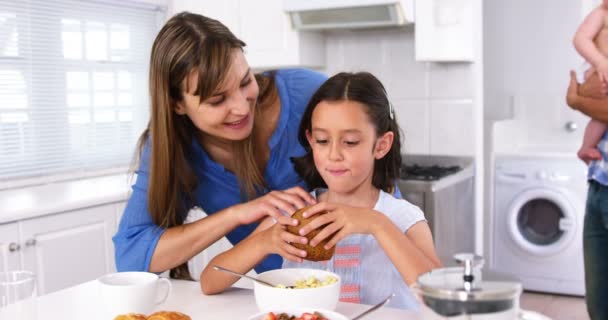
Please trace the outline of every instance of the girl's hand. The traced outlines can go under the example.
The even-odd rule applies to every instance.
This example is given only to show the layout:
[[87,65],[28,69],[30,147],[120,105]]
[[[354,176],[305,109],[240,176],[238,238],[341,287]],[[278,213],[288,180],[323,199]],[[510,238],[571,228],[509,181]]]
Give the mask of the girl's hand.
[[305,226],[300,229],[299,233],[303,236],[320,227],[326,225],[310,242],[310,246],[314,246],[325,239],[331,237],[325,246],[325,250],[334,246],[342,239],[348,235],[353,234],[373,234],[375,231],[374,225],[385,216],[373,210],[365,208],[355,207],[325,202],[321,202],[311,207],[304,213],[304,217],[309,217],[323,212],[327,213],[318,216]]
[[291,215],[298,209],[305,207],[307,203],[312,204],[316,203],[315,199],[301,187],[294,187],[283,191],[272,191],[258,198],[242,204],[235,206],[237,218],[240,224],[249,224],[257,221],[266,216],[270,216],[278,220],[285,216],[279,211],[281,210]]
[[291,243],[298,243],[307,244],[307,238],[290,233],[285,228],[285,226],[279,223],[275,223],[272,227],[260,232],[260,244],[264,247],[264,251],[268,254],[278,254],[288,260],[296,262],[302,262],[302,258],[306,256],[306,251],[297,248],[291,245]]

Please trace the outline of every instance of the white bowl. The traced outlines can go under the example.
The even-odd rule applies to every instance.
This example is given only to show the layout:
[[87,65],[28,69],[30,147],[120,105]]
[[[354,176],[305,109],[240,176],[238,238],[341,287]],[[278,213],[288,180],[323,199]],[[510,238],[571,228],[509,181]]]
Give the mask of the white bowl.
[[339,313],[333,311],[321,309],[297,308],[277,308],[267,311],[263,311],[252,316],[247,320],[262,320],[269,312],[273,312],[276,316],[281,313],[286,313],[298,317],[304,313],[308,312],[309,313],[318,312],[322,315],[329,320],[350,320],[347,317]]
[[276,285],[281,284],[286,286],[295,285],[296,280],[308,279],[311,276],[323,281],[329,276],[335,277],[338,281],[329,285],[314,288],[294,289],[279,288],[267,286],[254,281],[254,294],[259,311],[272,310],[280,308],[292,308],[314,310],[322,309],[329,310],[335,310],[337,304],[339,299],[341,280],[337,274],[327,271],[315,269],[294,268],[292,269],[278,269],[264,272],[256,276],[257,278]]

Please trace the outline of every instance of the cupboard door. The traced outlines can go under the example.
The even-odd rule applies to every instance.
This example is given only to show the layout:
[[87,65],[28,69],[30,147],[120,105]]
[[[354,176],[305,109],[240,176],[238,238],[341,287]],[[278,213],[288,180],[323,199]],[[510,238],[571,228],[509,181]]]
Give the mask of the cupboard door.
[[114,261],[111,239],[115,225],[116,209],[115,203],[106,205],[87,208],[22,221],[21,225],[23,244],[22,250],[24,261],[24,268],[35,272],[37,276],[38,291],[40,295],[49,293],[94,279],[113,270]]
[[19,232],[18,225],[15,221],[15,223],[0,224],[0,271],[18,270],[21,269],[20,255],[21,253],[21,245],[19,237]]

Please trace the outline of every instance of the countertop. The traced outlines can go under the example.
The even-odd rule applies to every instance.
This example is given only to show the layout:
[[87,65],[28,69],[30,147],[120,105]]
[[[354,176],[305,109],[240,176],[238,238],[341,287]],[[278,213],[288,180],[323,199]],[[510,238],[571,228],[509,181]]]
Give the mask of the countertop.
[[[51,319],[72,320],[109,320],[102,319],[100,296],[98,290],[98,282],[94,280],[50,294],[13,304],[4,309],[0,309],[0,319],[41,320]],[[258,312],[252,290],[233,288],[219,295],[207,296],[202,294],[198,282],[178,280],[172,280],[172,291],[169,297],[165,302],[158,306],[156,310],[165,310],[178,311],[189,315],[193,320],[204,319],[233,319],[244,320]],[[374,312],[365,317],[366,320],[407,319],[440,319],[428,309],[424,309],[420,312],[410,311],[384,307]],[[336,311],[350,317],[355,316],[367,309],[367,305],[339,302]]]
[[4,190],[0,191],[0,224],[25,219],[104,204],[118,202],[127,200],[132,185],[127,174],[120,174],[69,181],[58,182],[35,186]]

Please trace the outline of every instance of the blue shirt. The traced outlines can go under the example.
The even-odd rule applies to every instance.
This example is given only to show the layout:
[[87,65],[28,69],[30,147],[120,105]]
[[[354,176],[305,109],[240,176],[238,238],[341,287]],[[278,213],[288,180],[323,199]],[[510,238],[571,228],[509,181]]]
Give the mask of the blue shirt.
[[602,156],[602,160],[596,160],[591,162],[588,169],[588,180],[594,180],[601,184],[601,185],[608,186],[608,130],[606,130],[600,141],[597,145],[597,147],[600,152]]
[[[297,135],[301,118],[311,96],[326,79],[324,75],[313,71],[302,69],[286,69],[276,71],[275,80],[281,104],[281,109],[277,125],[269,141],[270,155],[264,174],[269,190],[283,190],[297,185],[304,186],[304,182],[295,171],[290,158],[304,155],[305,151],[298,141]],[[154,223],[148,209],[147,197],[150,155],[150,144],[149,139],[144,148],[137,173],[137,182],[132,186],[133,191],[123,215],[117,232],[113,239],[115,247],[115,258],[118,271],[147,271],[155,248],[160,237],[165,230]],[[192,155],[192,164],[198,180],[198,186],[193,193],[197,205],[209,215],[242,202],[240,190],[236,176],[221,165],[211,160],[198,141],[193,141],[191,149]],[[234,245],[246,237],[256,228],[257,224],[241,225],[226,235],[229,241]],[[273,254],[256,267],[257,272],[280,268],[282,263],[282,257]],[[188,212],[184,212],[184,218]]]

